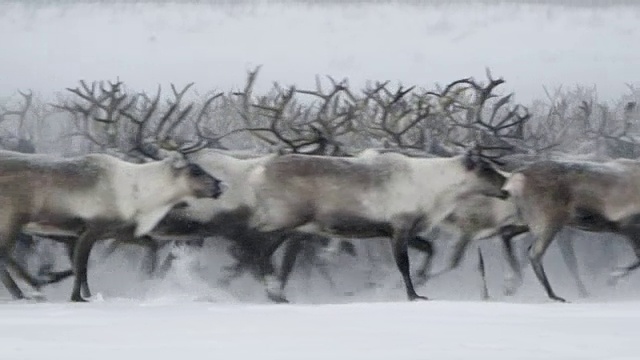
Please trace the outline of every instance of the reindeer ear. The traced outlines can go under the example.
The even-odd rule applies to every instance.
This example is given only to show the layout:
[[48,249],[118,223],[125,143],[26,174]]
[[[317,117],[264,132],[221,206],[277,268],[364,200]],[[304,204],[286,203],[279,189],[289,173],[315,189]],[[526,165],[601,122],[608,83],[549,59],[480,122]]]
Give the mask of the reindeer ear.
[[173,169],[180,169],[184,168],[188,165],[188,161],[186,159],[182,154],[178,152],[173,151],[169,154],[168,158],[171,164]]

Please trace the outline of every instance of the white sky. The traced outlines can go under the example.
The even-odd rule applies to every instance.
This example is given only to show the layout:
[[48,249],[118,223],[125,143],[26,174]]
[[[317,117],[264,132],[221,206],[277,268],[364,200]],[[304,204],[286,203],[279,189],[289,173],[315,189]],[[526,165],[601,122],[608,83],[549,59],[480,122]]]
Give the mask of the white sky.
[[0,3],[0,70],[0,96],[6,96],[18,89],[31,88],[46,94],[76,85],[78,80],[122,79],[132,88],[154,89],[159,84],[196,82],[197,88],[205,91],[217,89],[226,91],[243,84],[246,70],[262,63],[258,88],[265,89],[274,81],[306,87],[313,87],[315,74],[349,77],[353,85],[363,85],[366,80],[389,80],[428,87],[468,76],[484,77],[484,68],[489,65],[495,77],[502,76],[507,80],[504,90],[516,90],[518,102],[544,97],[542,86],[596,85],[601,99],[616,98],[626,90],[625,82],[639,84],[640,77],[640,49],[636,46],[640,33],[640,6],[601,8],[577,8],[557,6],[499,5],[412,6],[408,5],[317,6],[291,5],[218,6],[203,4],[81,4],[24,6],[12,3]]

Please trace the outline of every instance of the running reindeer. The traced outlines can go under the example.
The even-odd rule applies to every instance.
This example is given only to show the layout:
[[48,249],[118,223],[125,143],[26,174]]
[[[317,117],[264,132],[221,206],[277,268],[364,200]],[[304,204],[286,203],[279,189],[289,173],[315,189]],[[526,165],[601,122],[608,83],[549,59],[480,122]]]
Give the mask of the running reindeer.
[[640,181],[640,161],[617,159],[604,162],[551,160],[537,162],[513,173],[504,186],[517,206],[518,213],[536,239],[529,251],[529,257],[535,273],[550,299],[563,302],[566,300],[555,294],[547,278],[542,262],[545,252],[559,231],[566,226],[592,232],[609,232],[622,235],[628,240],[634,251],[637,259],[633,264],[622,268],[612,274],[614,278],[624,277],[640,266]]
[[410,300],[423,298],[416,293],[410,276],[407,250],[409,241],[422,232],[441,222],[462,198],[478,193],[499,197],[506,195],[500,189],[505,179],[490,162],[471,152],[451,158],[427,159],[413,158],[394,153],[380,154],[374,151],[365,151],[360,156],[348,158],[338,157],[287,155],[271,158],[247,174],[249,197],[252,201],[250,222],[252,226],[261,231],[295,230],[331,236],[344,236],[364,238],[381,237],[390,238],[396,263],[404,281],[407,295]]
[[[489,152],[515,150],[502,140],[521,136],[522,124],[531,117],[526,108],[518,106],[508,109],[511,94],[491,102],[494,89],[505,81],[494,78],[487,72],[488,83],[483,84],[469,78],[452,82],[439,92],[416,93],[412,88],[405,89],[400,86],[394,91],[388,89],[386,83],[378,83],[365,90],[366,98],[376,105],[367,110],[368,116],[363,128],[373,138],[382,140],[388,148],[382,152],[401,152],[418,157],[453,156],[452,145],[459,146],[479,140],[484,144],[489,144]],[[527,232],[527,227],[514,222],[515,208],[512,203],[477,194],[460,201],[454,211],[448,215],[438,227],[457,233],[459,237],[455,244],[453,255],[447,268],[438,273],[441,274],[458,266],[471,240],[487,234],[501,236],[503,252],[511,269],[505,280],[511,281],[520,278],[520,268],[513,254],[511,240],[518,235]],[[431,260],[434,254],[431,237],[421,237],[425,259],[417,274],[419,283],[424,283],[431,274]],[[486,109],[491,109],[489,118],[485,116]],[[508,291],[513,291],[512,283]]]
[[81,284],[86,283],[87,275],[87,264],[93,244],[97,241],[115,236],[122,232],[129,233],[136,238],[147,234],[172,207],[190,198],[218,198],[222,191],[221,182],[198,166],[188,162],[182,155],[174,153],[162,160],[143,164],[133,164],[105,154],[93,154],[71,158],[63,158],[46,155],[35,155],[6,151],[1,151],[0,156],[0,199],[4,205],[0,214],[0,232],[2,240],[0,247],[0,279],[16,299],[25,296],[7,272],[7,264],[17,235],[22,231],[29,234],[79,236],[75,246],[73,266],[76,276],[71,297],[71,301],[85,301],[81,295]]
[[[439,227],[458,236],[453,253],[446,268],[434,274],[430,272],[432,252],[427,252],[424,261],[417,273],[419,284],[423,284],[429,277],[439,275],[455,269],[460,265],[469,244],[472,240],[481,241],[499,237],[503,256],[507,264],[507,269],[504,273],[504,295],[513,295],[522,281],[522,271],[523,265],[517,259],[514,252],[514,240],[520,235],[529,233],[529,228],[518,218],[516,206],[511,198],[504,200],[480,195],[470,197],[461,203],[443,222]],[[558,241],[558,246],[562,257],[576,285],[580,295],[584,297],[588,296],[588,291],[579,274],[577,259],[573,245],[573,237],[569,236]],[[479,270],[483,283],[482,287],[483,291],[482,298],[489,298],[484,270],[484,260],[479,249],[479,258],[478,262]],[[436,240],[427,236],[425,240],[430,241]]]

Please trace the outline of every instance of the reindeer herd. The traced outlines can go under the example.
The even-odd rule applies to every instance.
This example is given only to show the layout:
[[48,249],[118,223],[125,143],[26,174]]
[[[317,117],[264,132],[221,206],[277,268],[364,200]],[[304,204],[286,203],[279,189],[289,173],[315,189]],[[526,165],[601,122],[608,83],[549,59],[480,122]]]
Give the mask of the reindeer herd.
[[[553,291],[542,264],[544,253],[560,230],[566,227],[592,232],[609,232],[627,238],[638,260],[611,273],[617,279],[640,267],[640,161],[628,159],[579,160],[566,156],[522,155],[481,135],[494,134],[493,140],[503,140],[516,133],[522,138],[529,113],[520,114],[515,107],[498,120],[498,111],[510,98],[500,98],[487,122],[477,107],[466,109],[464,125],[449,114],[448,118],[458,129],[438,133],[460,148],[456,154],[433,151],[436,147],[416,146],[425,140],[423,131],[408,146],[407,133],[430,116],[433,106],[418,103],[411,118],[398,109],[408,91],[401,88],[394,94],[381,85],[367,93],[366,101],[378,103],[380,111],[370,114],[398,146],[371,147],[347,152],[336,139],[348,117],[366,113],[359,102],[342,112],[334,103],[333,114],[342,114],[338,120],[324,118],[310,127],[311,140],[297,141],[278,132],[294,91],[280,91],[274,105],[262,100],[248,107],[249,86],[239,102],[245,127],[231,132],[271,133],[291,150],[267,153],[231,151],[219,145],[223,136],[215,138],[201,128],[204,106],[195,121],[196,145],[170,148],[158,128],[147,130],[159,102],[157,97],[139,117],[132,114],[130,107],[94,100],[93,108],[109,115],[122,114],[138,127],[132,143],[143,161],[125,160],[98,150],[81,156],[48,155],[6,150],[0,151],[0,279],[15,299],[26,297],[12,277],[14,273],[36,289],[74,276],[71,301],[84,301],[91,296],[87,272],[91,250],[97,241],[112,239],[115,244],[136,244],[155,249],[161,242],[227,238],[252,251],[250,261],[264,281],[266,294],[273,302],[286,302],[285,286],[303,242],[313,239],[388,239],[409,300],[427,299],[416,292],[414,280],[423,283],[436,274],[431,271],[432,257],[436,255],[429,231],[444,227],[460,234],[445,272],[459,266],[471,241],[499,237],[508,270],[505,274],[509,294],[514,292],[522,277],[522,266],[514,253],[514,242],[518,235],[529,233],[534,240],[527,254],[535,274],[551,300],[565,301]],[[47,237],[67,244],[72,270],[31,275],[15,257],[16,241],[30,236]],[[586,291],[578,274],[576,255],[570,242],[561,243],[561,252],[582,293]],[[499,81],[491,79],[485,88],[470,80],[456,82],[476,90],[476,104],[484,106]],[[176,130],[177,125],[168,125],[173,114],[180,122],[191,109],[180,111],[175,105],[155,125]],[[261,109],[270,119],[270,126],[252,126],[248,108]],[[425,261],[413,275],[409,261],[410,247],[424,253]],[[453,84],[438,95],[441,109],[456,103]],[[285,246],[285,256],[279,270],[274,267],[273,254]],[[328,102],[345,87],[335,84],[335,94],[312,93]],[[299,150],[308,145],[318,145],[319,152],[304,153]],[[460,129],[473,132],[473,138],[460,135]],[[76,113],[82,107],[59,106]],[[386,92],[391,101],[385,104],[380,92]],[[255,72],[249,75],[249,85],[255,80]],[[390,124],[393,116],[402,121]]]

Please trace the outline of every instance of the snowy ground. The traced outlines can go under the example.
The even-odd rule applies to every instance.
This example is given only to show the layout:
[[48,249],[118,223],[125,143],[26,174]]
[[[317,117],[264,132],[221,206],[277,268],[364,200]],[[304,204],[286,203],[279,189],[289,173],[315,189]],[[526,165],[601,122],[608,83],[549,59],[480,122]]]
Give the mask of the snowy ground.
[[[548,302],[528,268],[525,274],[525,285],[514,298],[500,295],[500,268],[496,247],[489,242],[484,245],[492,302],[479,302],[479,286],[473,256],[469,256],[462,269],[435,279],[417,291],[436,300],[409,304],[404,298],[400,277],[393,265],[383,263],[373,267],[365,262],[338,257],[331,271],[336,284],[332,288],[316,274],[308,278],[296,271],[287,292],[294,305],[268,304],[256,279],[245,277],[225,288],[217,284],[221,268],[228,260],[215,240],[201,253],[184,253],[165,279],[148,280],[137,271],[137,252],[124,249],[107,259],[101,259],[99,247],[88,274],[95,296],[90,304],[67,303],[71,281],[44,289],[48,301],[40,303],[10,301],[5,292],[0,307],[0,342],[2,359],[147,359],[204,358],[227,359],[368,359],[535,359],[579,359],[618,360],[638,358],[637,340],[640,335],[640,298],[637,274],[615,288],[602,286],[603,266],[592,266],[582,273],[592,294],[588,299],[579,299],[565,268],[559,265],[557,249],[552,245],[546,259],[551,280],[558,293],[571,300],[570,305]],[[598,240],[584,238],[580,264],[596,259]],[[378,283],[375,288],[363,288],[367,278]],[[589,248],[593,254],[583,255]]]
[[332,305],[240,305],[199,302],[138,302],[123,300],[85,304],[3,304],[0,308],[0,343],[3,359],[140,359],[174,359],[179,358],[291,360],[308,359],[368,359],[440,359],[568,359],[629,360],[638,358],[637,340],[640,335],[640,303],[594,304],[518,304],[434,301],[419,303],[398,302],[369,304],[359,303]]

